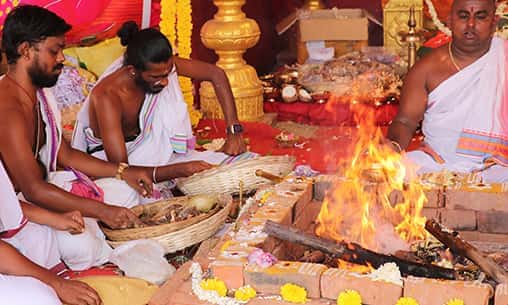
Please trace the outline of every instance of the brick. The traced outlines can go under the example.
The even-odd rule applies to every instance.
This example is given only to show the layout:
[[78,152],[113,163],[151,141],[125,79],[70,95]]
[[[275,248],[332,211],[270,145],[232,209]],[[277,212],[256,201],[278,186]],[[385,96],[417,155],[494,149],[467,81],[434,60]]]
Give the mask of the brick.
[[495,301],[494,304],[497,305],[508,305],[508,284],[501,284],[496,287],[495,297]]
[[[253,299],[248,302],[248,305],[295,305],[295,303],[288,302],[284,301],[279,297],[275,298],[274,296],[260,296]],[[307,305],[336,305],[336,302],[332,302],[328,300],[324,299],[308,299],[308,301],[304,304]]]
[[440,222],[440,216],[439,209],[437,208],[423,208],[421,214],[423,216],[427,218],[428,219],[434,219]]
[[332,300],[336,300],[341,292],[347,289],[350,289],[358,291],[362,297],[362,303],[369,305],[394,305],[402,295],[403,287],[394,284],[381,281],[374,281],[366,276],[340,269],[328,269],[321,276],[321,296]]
[[246,259],[242,260],[234,260],[217,260],[211,263],[210,266],[213,276],[225,282],[228,289],[236,289],[242,287],[244,284],[244,276],[243,271],[246,264]]
[[244,270],[245,285],[251,285],[256,291],[268,294],[280,294],[280,287],[287,283],[292,283],[304,287],[307,291],[308,298],[320,298],[320,276],[327,268],[326,266],[318,264],[280,261],[273,266],[264,269],[257,266],[247,265]]
[[434,305],[445,304],[451,299],[456,298],[464,300],[467,304],[480,305],[489,305],[489,300],[493,295],[493,290],[491,286],[487,284],[472,282],[441,280],[413,277],[408,277],[404,283],[404,296],[413,298],[421,305]]
[[321,210],[322,202],[314,201],[315,200],[308,202],[305,208],[304,212],[297,215],[294,221],[293,226],[301,230],[308,232],[313,232],[312,228],[314,228],[316,219],[319,214],[320,210]]
[[454,190],[447,190],[445,194],[446,203],[445,204],[447,209],[465,209],[479,211],[501,211],[508,212],[508,192],[502,192],[494,193],[478,191]]
[[440,216],[441,224],[451,229],[456,230],[476,230],[477,226],[476,212],[471,210],[460,210],[440,209]]
[[427,201],[424,205],[424,207],[429,208],[435,208],[444,207],[445,199],[443,192],[441,189],[431,189],[429,190],[424,190],[425,196],[427,197]]
[[468,241],[476,241],[490,243],[495,243],[504,244],[508,245],[508,234],[498,234],[484,233],[476,231],[459,231],[462,238]]
[[309,183],[305,183],[299,184],[298,189],[300,189],[303,191],[299,192],[299,197],[294,206],[293,214],[295,218],[300,217],[302,213],[305,213],[307,209],[307,205],[311,202],[313,198],[312,189],[312,183],[308,182]]
[[478,231],[488,233],[495,233],[508,234],[508,212],[478,212]]

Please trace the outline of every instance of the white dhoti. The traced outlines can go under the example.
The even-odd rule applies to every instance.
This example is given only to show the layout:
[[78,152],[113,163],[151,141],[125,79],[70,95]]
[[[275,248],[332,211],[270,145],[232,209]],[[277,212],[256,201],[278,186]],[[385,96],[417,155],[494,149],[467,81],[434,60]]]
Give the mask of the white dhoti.
[[418,173],[436,172],[444,170],[465,173],[480,171],[485,182],[508,182],[508,114],[506,110],[508,106],[506,91],[506,61],[505,50],[508,46],[504,40],[494,37],[489,51],[475,62],[444,81],[429,94],[427,108],[423,118],[422,130],[425,137],[424,144],[420,150],[408,152],[406,156],[409,162],[415,164],[419,167]]
[[0,305],[62,305],[54,290],[49,286],[42,282],[34,278],[19,276],[12,276],[0,274]]
[[[178,76],[175,69],[168,76],[168,84],[159,94],[146,94],[139,116],[140,133],[135,139],[126,142],[129,164],[141,166],[160,166],[189,161],[202,160],[214,164],[219,164],[229,156],[225,154],[213,152],[198,152],[193,150],[195,138],[192,133],[192,129],[188,112],[178,81]],[[96,137],[89,125],[89,108],[90,98],[87,98],[78,115],[72,141],[72,147],[87,152],[100,159],[108,160],[102,146],[102,140]],[[121,202],[122,206],[130,207],[144,201],[137,193],[123,182],[115,179],[100,179],[95,182],[105,191],[105,198],[109,196],[112,202]],[[123,58],[119,58],[109,67],[100,78],[98,82],[122,67]],[[122,200],[114,200],[119,197]]]
[[[113,249],[106,243],[104,235],[98,226],[96,219],[84,218],[85,222],[85,232],[79,234],[73,235],[67,232],[60,231],[56,231],[56,238],[61,256],[66,265],[73,270],[83,270],[95,266],[101,265],[108,261],[109,255]],[[45,166],[48,173],[48,182],[53,184],[61,188],[66,191],[70,192],[74,182],[80,179],[85,179],[86,177],[76,171],[71,170],[67,171],[56,171],[57,155],[61,141],[61,133],[60,118],[54,98],[49,90],[40,90],[38,93],[38,98],[41,108],[42,117],[46,126],[46,137],[47,141],[40,151],[40,158]],[[85,183],[94,184],[90,181],[83,181]],[[91,185],[92,188],[97,186]]]

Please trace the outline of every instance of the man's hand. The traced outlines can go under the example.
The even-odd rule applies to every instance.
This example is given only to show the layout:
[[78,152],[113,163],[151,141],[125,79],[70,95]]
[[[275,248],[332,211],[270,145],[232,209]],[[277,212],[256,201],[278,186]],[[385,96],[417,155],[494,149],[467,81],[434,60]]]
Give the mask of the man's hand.
[[73,280],[67,280],[58,278],[57,282],[51,286],[56,292],[58,296],[64,304],[73,305],[99,305],[103,303],[96,291],[88,285],[82,282],[77,281]]
[[120,229],[129,228],[133,227],[138,224],[141,224],[141,222],[137,216],[129,209],[122,207],[118,207],[109,205],[105,205],[100,216],[100,220],[113,229]]
[[185,177],[190,176],[194,174],[211,168],[214,167],[213,165],[208,163],[204,161],[189,161],[191,162],[186,162],[175,164],[179,168],[175,171],[178,173],[178,177]]
[[226,153],[224,154],[233,155],[238,155],[246,151],[246,146],[244,141],[241,135],[239,134],[228,134],[226,138],[225,144],[223,146],[219,151]]
[[126,183],[133,188],[140,194],[145,197],[151,197],[153,189],[153,183],[152,179],[151,172],[149,174],[147,168],[135,167],[129,167],[124,170],[123,174],[123,178]]
[[54,219],[52,222],[51,227],[57,230],[63,231],[67,231],[72,234],[78,234],[84,232],[84,222],[81,213],[78,211],[71,211],[73,212],[61,213],[63,214],[54,213]]

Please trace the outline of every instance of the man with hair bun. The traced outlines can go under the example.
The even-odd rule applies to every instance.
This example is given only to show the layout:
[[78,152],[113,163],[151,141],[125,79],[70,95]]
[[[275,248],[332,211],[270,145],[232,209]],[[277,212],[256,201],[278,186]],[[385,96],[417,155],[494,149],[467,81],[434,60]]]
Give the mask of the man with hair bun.
[[[157,30],[151,28],[139,30],[135,22],[126,22],[118,32],[122,45],[126,45],[124,56],[113,63],[100,78],[78,115],[77,121],[72,143],[73,147],[85,151],[99,158],[115,162],[124,162],[135,165],[154,166],[153,177],[154,182],[161,182],[172,178],[191,175],[202,170],[210,168],[210,164],[201,160],[205,160],[211,163],[219,163],[229,156],[245,152],[245,145],[241,136],[242,128],[238,120],[234,100],[228,80],[224,71],[217,66],[199,61],[180,58],[173,54],[173,50],[167,38]],[[221,153],[192,151],[193,136],[188,111],[178,81],[178,76],[184,76],[199,80],[211,81],[223,110],[227,126],[227,137]],[[118,189],[119,193],[127,194],[125,190]],[[102,188],[114,187],[110,184]]]

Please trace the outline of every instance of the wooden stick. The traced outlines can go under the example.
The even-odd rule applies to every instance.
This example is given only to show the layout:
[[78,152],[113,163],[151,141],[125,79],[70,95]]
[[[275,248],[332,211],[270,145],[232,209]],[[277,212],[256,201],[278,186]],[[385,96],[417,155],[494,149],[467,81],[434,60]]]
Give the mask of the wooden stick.
[[386,263],[393,262],[397,264],[400,270],[403,275],[411,275],[432,278],[455,279],[455,270],[432,265],[408,261],[391,255],[382,254],[363,248],[355,243],[339,242],[326,240],[313,235],[307,234],[295,228],[279,224],[272,221],[268,220],[264,227],[264,232],[279,239],[301,244],[329,254],[335,257],[354,263],[365,265],[370,264],[372,267],[377,268]]
[[459,233],[442,227],[439,223],[432,219],[430,219],[426,222],[425,229],[455,253],[468,258],[480,267],[484,272],[498,283],[508,283],[508,273],[498,265],[490,258],[481,251],[460,237]]
[[260,169],[259,169],[255,171],[256,176],[264,178],[269,180],[275,183],[279,183],[283,181],[284,180],[283,178],[264,171]]

